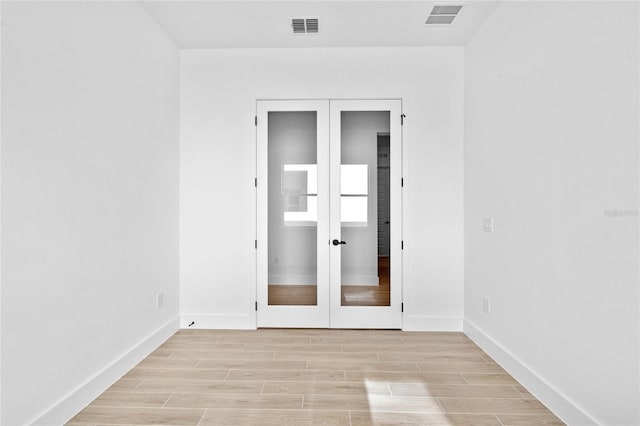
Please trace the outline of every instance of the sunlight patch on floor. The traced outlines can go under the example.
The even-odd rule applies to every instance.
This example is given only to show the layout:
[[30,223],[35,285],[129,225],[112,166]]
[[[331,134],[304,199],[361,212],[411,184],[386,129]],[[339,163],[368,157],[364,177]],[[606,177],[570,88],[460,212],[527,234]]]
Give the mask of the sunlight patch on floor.
[[[392,396],[380,395],[381,388],[386,386],[391,393],[388,383],[368,379],[364,379],[364,383],[370,412],[385,412],[389,413],[398,412],[405,412],[426,414],[427,412],[431,417],[436,416],[439,425],[445,425],[453,424],[448,421],[446,416],[435,398],[431,397],[427,384],[412,384],[413,387],[421,386],[419,394],[425,396]],[[372,424],[377,424],[373,415]]]

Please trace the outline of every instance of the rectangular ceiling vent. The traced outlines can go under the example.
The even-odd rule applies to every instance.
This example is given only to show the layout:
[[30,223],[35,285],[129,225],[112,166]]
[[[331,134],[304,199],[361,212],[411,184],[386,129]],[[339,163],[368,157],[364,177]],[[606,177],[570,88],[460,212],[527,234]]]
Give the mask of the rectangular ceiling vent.
[[430,25],[445,25],[452,24],[454,20],[462,8],[462,5],[435,5],[426,20],[425,24]]
[[319,18],[291,18],[291,27],[294,34],[310,34],[319,33]]

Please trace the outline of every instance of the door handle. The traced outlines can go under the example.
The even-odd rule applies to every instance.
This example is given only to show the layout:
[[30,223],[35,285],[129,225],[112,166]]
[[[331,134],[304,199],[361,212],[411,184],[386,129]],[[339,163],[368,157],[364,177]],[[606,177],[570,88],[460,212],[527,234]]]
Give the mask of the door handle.
[[336,246],[343,244],[342,245],[348,244],[344,241],[340,241],[336,239],[335,238],[332,242],[333,245]]

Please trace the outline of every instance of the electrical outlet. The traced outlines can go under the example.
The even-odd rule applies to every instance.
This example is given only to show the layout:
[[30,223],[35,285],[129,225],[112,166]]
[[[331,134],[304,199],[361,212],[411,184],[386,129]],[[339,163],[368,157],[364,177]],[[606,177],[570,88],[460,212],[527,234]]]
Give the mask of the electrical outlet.
[[490,314],[491,306],[491,302],[489,298],[488,297],[484,297],[483,299],[483,303],[482,308],[483,306],[483,311],[488,314],[489,312]]
[[493,217],[485,218],[487,217],[483,218],[483,231],[486,232],[492,233],[494,230],[494,224]]
[[157,293],[156,298],[156,308],[160,308],[163,306],[164,302],[164,297],[163,292],[159,292],[161,293]]

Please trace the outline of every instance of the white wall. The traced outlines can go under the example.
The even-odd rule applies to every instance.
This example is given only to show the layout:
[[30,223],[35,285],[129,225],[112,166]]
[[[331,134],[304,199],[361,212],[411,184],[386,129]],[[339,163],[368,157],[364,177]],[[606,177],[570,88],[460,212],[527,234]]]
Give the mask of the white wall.
[[180,185],[181,304],[182,326],[194,321],[196,327],[255,327],[255,255],[253,245],[255,226],[253,179],[255,175],[255,128],[253,124],[256,99],[355,98],[402,98],[407,119],[404,128],[405,185],[404,214],[405,251],[404,255],[405,305],[404,328],[409,329],[461,329],[463,303],[462,166],[463,52],[461,48],[318,48],[314,49],[254,49],[186,50],[181,53],[181,112]]
[[[2,2],[2,259],[2,424],[11,425],[29,423],[62,424],[178,327],[178,87],[179,60],[176,47],[137,3],[115,2]],[[164,292],[164,307],[156,309],[156,293]]]
[[[465,48],[465,330],[511,371],[544,402],[570,424],[639,425],[638,241],[638,145],[639,135],[638,80],[638,3],[634,2],[503,2]],[[482,232],[483,217],[494,217],[494,233]],[[484,296],[491,298],[491,313],[481,310]]]

